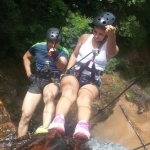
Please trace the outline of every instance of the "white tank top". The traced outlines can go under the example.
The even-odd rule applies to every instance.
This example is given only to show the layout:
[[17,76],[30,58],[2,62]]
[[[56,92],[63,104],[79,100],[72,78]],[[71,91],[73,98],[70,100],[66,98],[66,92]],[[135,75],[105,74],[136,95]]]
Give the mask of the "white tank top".
[[[89,44],[90,44],[92,39],[94,35],[91,35],[80,48],[79,53],[77,58],[77,62],[80,61],[84,56],[85,58],[80,62],[85,63],[91,59],[93,58],[93,53],[92,53],[86,57],[85,56],[91,52],[93,51],[88,47],[90,47]],[[107,63],[106,54],[106,48],[107,42],[105,42],[102,47],[101,46],[100,53],[95,57],[95,61],[94,59],[96,69],[103,71],[104,71],[105,67]]]

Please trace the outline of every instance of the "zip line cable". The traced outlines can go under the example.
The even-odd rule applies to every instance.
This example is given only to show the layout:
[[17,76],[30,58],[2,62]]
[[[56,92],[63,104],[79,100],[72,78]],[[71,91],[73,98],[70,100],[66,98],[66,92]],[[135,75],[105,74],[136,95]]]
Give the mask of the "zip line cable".
[[[74,0],[70,0],[68,7],[64,16],[64,18],[63,22],[65,22],[65,20],[68,14],[68,12],[73,1]],[[60,29],[58,35],[53,48],[54,50],[55,45],[56,45],[58,38],[62,30],[62,26],[61,24]]]
[[[129,0],[126,0],[124,4],[118,13],[115,20],[113,24],[115,24],[116,20],[118,20],[119,14],[120,16],[121,12],[124,8]],[[72,66],[67,70],[69,70],[70,69],[80,62],[92,53],[91,51],[90,53],[85,56],[80,60],[77,62]],[[105,35],[105,37],[101,42],[99,46],[99,47],[105,43],[106,37]]]
[[134,150],[136,150],[144,147],[148,145],[150,145],[150,143],[148,143],[144,145],[133,149]]
[[95,117],[100,113],[103,111],[117,100],[120,96],[132,86],[144,76],[150,71],[150,67],[148,70],[139,77],[132,83],[119,94],[116,98],[105,107],[104,108],[99,110],[99,112],[89,119],[91,120]]

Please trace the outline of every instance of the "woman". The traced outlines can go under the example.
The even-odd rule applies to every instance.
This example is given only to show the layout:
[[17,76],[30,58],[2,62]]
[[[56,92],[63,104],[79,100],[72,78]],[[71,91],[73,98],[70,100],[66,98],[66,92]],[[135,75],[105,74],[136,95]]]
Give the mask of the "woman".
[[91,114],[91,106],[92,102],[99,94],[99,90],[101,82],[99,77],[103,72],[108,61],[118,53],[119,49],[116,44],[116,29],[113,25],[114,21],[115,21],[115,17],[112,13],[108,12],[104,12],[99,15],[93,20],[93,34],[83,34],[80,38],[70,58],[67,68],[67,72],[62,78],[61,83],[61,87],[62,95],[57,105],[56,110],[56,115],[49,127],[49,129],[54,129],[58,131],[62,134],[66,133],[65,132],[64,125],[65,121],[64,117],[66,116],[72,104],[77,100],[78,112],[78,123],[76,127],[74,132],[73,137],[78,138],[83,138],[89,140],[90,134],[88,128],[88,122],[90,118]]

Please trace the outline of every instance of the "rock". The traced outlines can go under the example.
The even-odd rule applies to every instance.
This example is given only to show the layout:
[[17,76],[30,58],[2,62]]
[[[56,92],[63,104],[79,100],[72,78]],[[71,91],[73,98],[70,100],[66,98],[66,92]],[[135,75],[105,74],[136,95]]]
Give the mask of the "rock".
[[5,108],[1,100],[0,101],[0,139],[2,139],[15,132],[16,132],[16,128],[14,124],[12,122],[10,118],[10,116],[6,109]]
[[10,90],[12,91],[10,92],[13,97],[14,95],[14,98],[17,94],[17,90],[16,89],[12,89],[14,90]]

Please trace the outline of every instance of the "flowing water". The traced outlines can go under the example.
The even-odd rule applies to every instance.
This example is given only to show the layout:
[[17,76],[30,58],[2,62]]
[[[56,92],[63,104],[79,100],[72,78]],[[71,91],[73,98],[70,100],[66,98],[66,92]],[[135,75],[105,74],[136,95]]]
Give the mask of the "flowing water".
[[[88,143],[88,147],[85,149],[83,150],[128,150],[128,149],[119,144],[115,144],[112,142],[106,141],[108,142],[100,143],[98,138],[91,138],[89,142]],[[11,139],[12,138],[8,139],[5,139],[5,140],[2,145],[2,142],[0,142],[1,143],[0,146],[1,147],[0,150],[15,150],[17,149],[14,147],[16,147],[21,144],[25,146],[23,146],[20,148],[16,150],[20,150],[26,150],[26,148],[24,147],[28,146],[29,142],[28,144],[29,139],[19,140]],[[61,144],[61,150],[74,150],[72,149],[66,149],[66,147],[63,148]],[[53,150],[60,150],[58,148],[54,148]],[[48,150],[52,150],[52,149],[46,149]],[[27,148],[27,150],[30,150],[28,148]],[[39,150],[38,148],[37,150]]]
[[92,138],[88,143],[90,148],[93,150],[128,150],[128,148],[126,148],[119,144],[114,144],[113,142],[107,141],[103,143],[100,143],[98,138]]
[[[124,97],[122,97],[119,101],[114,108],[114,110],[113,114],[109,116],[109,117],[106,121],[97,123],[97,125],[92,129],[91,133],[93,137],[98,137],[100,142],[100,143],[104,143],[106,140],[114,143],[118,143],[131,150],[138,147],[142,146],[141,142],[139,138],[136,134],[134,130],[133,129],[134,126],[135,129],[138,133],[144,144],[150,143],[150,111],[144,113],[139,115],[138,112],[137,114],[138,109],[136,105],[130,102],[126,101]],[[120,107],[120,105],[122,105],[127,116],[128,116],[129,122],[127,121],[127,120]],[[146,150],[150,150],[150,145],[148,145]],[[130,125],[129,123],[130,121],[131,122],[133,126]],[[145,149],[143,148],[139,149],[141,150]],[[113,148],[115,149],[113,150],[119,150],[117,149]]]
[[[89,142],[88,141],[88,146],[83,150],[131,150],[138,147],[142,145],[132,126],[128,122],[130,120],[134,126],[134,127],[138,133],[144,144],[150,143],[150,111],[144,113],[139,115],[137,112],[138,109],[136,105],[130,102],[127,102],[123,96],[119,101],[114,108],[114,111],[112,115],[110,115],[108,119],[102,122],[97,123],[97,125],[92,129],[91,134],[91,138]],[[25,148],[28,146],[32,144],[32,142],[36,145],[35,143],[39,144],[39,142],[38,141],[45,138],[45,142],[46,140],[46,135],[37,135],[39,136],[33,135],[29,135],[19,139],[15,138],[15,135],[11,135],[6,138],[5,139],[0,141],[0,150],[16,150],[17,145],[22,145],[22,148],[18,149],[19,150],[30,150]],[[129,120],[127,121],[127,120],[120,107],[120,103],[122,105],[127,115]],[[147,145],[146,150],[150,149],[150,145]],[[64,146],[64,149],[60,148],[62,150],[66,150],[66,146]],[[53,150],[60,150],[57,148],[53,148]],[[50,149],[46,149],[48,150],[52,150],[51,147]],[[139,149],[143,150],[144,148]],[[69,149],[72,150],[74,149]]]

